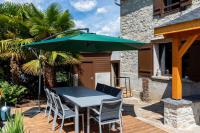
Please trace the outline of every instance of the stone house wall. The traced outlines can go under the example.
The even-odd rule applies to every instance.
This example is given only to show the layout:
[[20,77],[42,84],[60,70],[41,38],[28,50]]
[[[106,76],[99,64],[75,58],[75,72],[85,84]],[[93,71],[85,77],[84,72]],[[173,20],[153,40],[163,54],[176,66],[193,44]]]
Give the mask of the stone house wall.
[[[194,0],[192,1],[193,3],[191,7],[184,11],[169,15],[161,18],[157,17],[153,17],[153,0],[121,0],[121,17],[120,22],[121,36],[128,39],[132,39],[144,42],[149,43],[153,40],[156,40],[156,38],[163,38],[161,37],[155,37],[154,34],[154,28],[162,25],[183,15],[195,9],[200,6],[200,0]],[[135,97],[140,97],[140,92],[142,92],[142,79],[138,77],[138,51],[126,51],[122,52],[113,52],[113,54],[117,55],[119,61],[120,59],[120,76],[127,76],[131,78],[131,88],[133,91]],[[171,79],[164,79],[150,78],[149,80],[150,98],[152,100],[159,100],[165,97],[167,97],[171,96]],[[186,96],[190,95],[194,93],[196,94],[200,94],[200,84],[198,83],[194,83],[191,81],[183,81],[183,95]]]

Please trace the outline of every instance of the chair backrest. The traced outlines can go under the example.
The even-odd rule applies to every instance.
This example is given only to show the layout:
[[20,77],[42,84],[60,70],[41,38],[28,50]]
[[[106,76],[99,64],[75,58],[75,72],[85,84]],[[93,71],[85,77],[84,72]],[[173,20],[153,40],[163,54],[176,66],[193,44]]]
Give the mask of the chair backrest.
[[54,99],[56,107],[58,111],[58,114],[60,114],[64,115],[64,110],[63,105],[60,98],[57,94],[54,94]]
[[50,96],[50,93],[48,89],[46,88],[44,89],[47,99],[47,100],[48,103],[52,103]]
[[123,90],[120,90],[120,91],[117,95],[116,97],[120,99],[120,98],[123,99]]
[[105,85],[100,83],[97,83],[96,88],[96,90],[100,92],[104,92]]
[[120,112],[122,108],[122,99],[120,99],[114,98],[116,99],[107,100],[103,100],[100,107],[100,122],[104,122],[106,121],[120,119]]
[[105,90],[104,88],[105,92],[103,92],[112,96],[120,98],[120,97],[122,94],[122,90],[111,86],[105,85]]
[[54,93],[50,91],[49,95],[50,93],[50,98],[52,102],[52,107],[55,108],[56,108],[54,97],[55,93]]

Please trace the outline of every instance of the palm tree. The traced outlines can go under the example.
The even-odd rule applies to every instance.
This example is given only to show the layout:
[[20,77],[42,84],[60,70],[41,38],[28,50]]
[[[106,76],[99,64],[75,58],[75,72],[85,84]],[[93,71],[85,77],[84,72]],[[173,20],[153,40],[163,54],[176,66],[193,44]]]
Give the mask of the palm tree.
[[[0,5],[0,22],[4,24],[0,28],[1,31],[0,36],[1,41],[0,42],[0,57],[6,57],[10,58],[10,64],[13,82],[17,84],[20,71],[20,60],[22,60],[28,52],[21,49],[21,46],[34,41],[38,41],[55,34],[69,29],[74,27],[74,22],[72,21],[70,13],[67,11],[61,11],[58,4],[54,3],[49,6],[45,12],[39,10],[32,4],[15,4],[7,2]],[[33,58],[25,63],[22,68],[26,73],[34,75],[38,75],[41,65],[44,70],[44,79],[46,86],[51,87],[55,86],[55,75],[54,66],[61,63],[74,64],[79,63],[79,56],[75,55],[65,52],[43,52],[42,57],[41,55],[40,59]]]
[[38,15],[32,16],[31,15],[29,20],[28,18],[27,24],[30,28],[30,32],[32,36],[33,35],[35,40],[41,40],[60,32],[70,29],[74,27],[74,22],[73,22],[70,14],[67,9],[65,12],[64,10],[64,12],[60,10],[60,6],[56,3],[54,3],[50,5],[45,12],[40,12],[39,10],[35,11],[39,14]]
[[40,70],[42,69],[44,80],[45,86],[50,88],[55,87],[55,81],[56,75],[55,70],[54,68],[62,64],[71,64],[71,65],[80,63],[80,58],[82,57],[78,55],[74,55],[70,53],[62,52],[57,52],[53,51],[55,52],[46,52],[41,56],[37,59],[32,60],[24,64],[22,68],[23,69],[25,73],[37,76],[38,75],[40,74]]
[[0,57],[7,58],[11,59],[10,60],[10,65],[11,71],[10,69],[12,82],[17,84],[19,83],[20,71],[21,71],[20,66],[20,61],[26,57],[25,54],[26,53],[25,51],[20,48],[22,48],[21,46],[28,43],[32,42],[32,39],[22,39],[17,38],[13,39],[9,39],[0,41]]
[[[61,32],[65,31],[74,27],[74,22],[73,22],[70,14],[67,10],[65,11],[60,10],[60,6],[56,3],[54,3],[49,6],[45,12],[42,12],[36,9],[37,8],[34,9],[36,13],[32,13],[36,15],[30,15],[28,21],[27,19],[26,23],[30,28],[30,32],[33,37],[34,35],[34,40],[38,41]],[[40,59],[35,59],[30,61],[23,65],[22,69],[23,68],[24,72],[34,75],[38,75],[41,68],[42,66],[43,72],[44,82],[46,86],[51,88],[55,86],[55,72],[54,67],[59,64],[61,63],[68,64],[75,64],[79,63],[79,56],[71,54],[68,52],[57,52],[53,51],[55,52],[43,52],[42,57],[41,55]]]
[[21,60],[25,57],[24,54],[25,51],[21,50],[21,46],[28,43],[32,42],[32,37],[27,26],[25,25],[24,20],[27,19],[26,15],[26,11],[30,10],[31,5],[25,4],[27,5],[18,4],[14,4],[9,2],[5,2],[7,3],[0,4],[0,22],[2,23],[0,29],[1,29],[0,36],[1,41],[0,42],[0,57],[7,58],[11,59],[10,60],[10,64],[11,70],[10,70],[12,77],[12,82],[15,83],[19,83],[20,68],[19,64],[20,60]]

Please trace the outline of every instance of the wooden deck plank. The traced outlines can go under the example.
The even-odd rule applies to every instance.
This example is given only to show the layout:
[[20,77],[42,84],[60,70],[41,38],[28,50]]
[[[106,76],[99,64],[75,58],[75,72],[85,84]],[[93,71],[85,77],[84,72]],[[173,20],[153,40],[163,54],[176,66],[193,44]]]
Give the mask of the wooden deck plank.
[[[129,115],[125,116],[123,116],[123,132],[126,133],[164,133],[166,132],[156,127],[146,123],[140,120],[133,116]],[[26,132],[31,133],[52,133],[52,118],[51,116],[50,123],[48,123],[48,119],[49,118],[45,117],[44,113],[41,113],[31,118],[27,117],[24,117],[24,125]],[[73,121],[66,121],[63,129],[63,133],[74,133],[74,125]],[[91,133],[98,133],[98,127],[97,123],[93,122],[91,122]],[[60,120],[57,121],[58,124],[54,133],[58,133],[59,131],[60,125],[59,127]],[[107,133],[108,131],[108,126],[105,126],[103,129],[103,133]],[[109,133],[117,133],[120,131],[116,130],[118,131],[112,131]],[[24,109],[19,109],[23,111],[22,112],[28,109],[26,108],[22,108]],[[85,132],[86,130],[86,120],[85,122]],[[82,130],[82,128],[80,125],[80,129]],[[117,125],[116,125],[117,127],[119,126]]]

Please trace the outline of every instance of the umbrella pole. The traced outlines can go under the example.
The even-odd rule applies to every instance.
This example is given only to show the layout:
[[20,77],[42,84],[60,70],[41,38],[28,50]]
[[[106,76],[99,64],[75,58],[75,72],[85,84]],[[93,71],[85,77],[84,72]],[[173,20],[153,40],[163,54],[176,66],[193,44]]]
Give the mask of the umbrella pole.
[[[38,96],[38,103],[39,113],[41,111],[40,98],[41,93],[41,89],[42,75],[42,67],[41,69],[42,65],[40,63],[41,67],[40,65],[39,78],[39,84],[38,89],[39,87]],[[40,61],[41,51],[40,49],[39,59]]]

